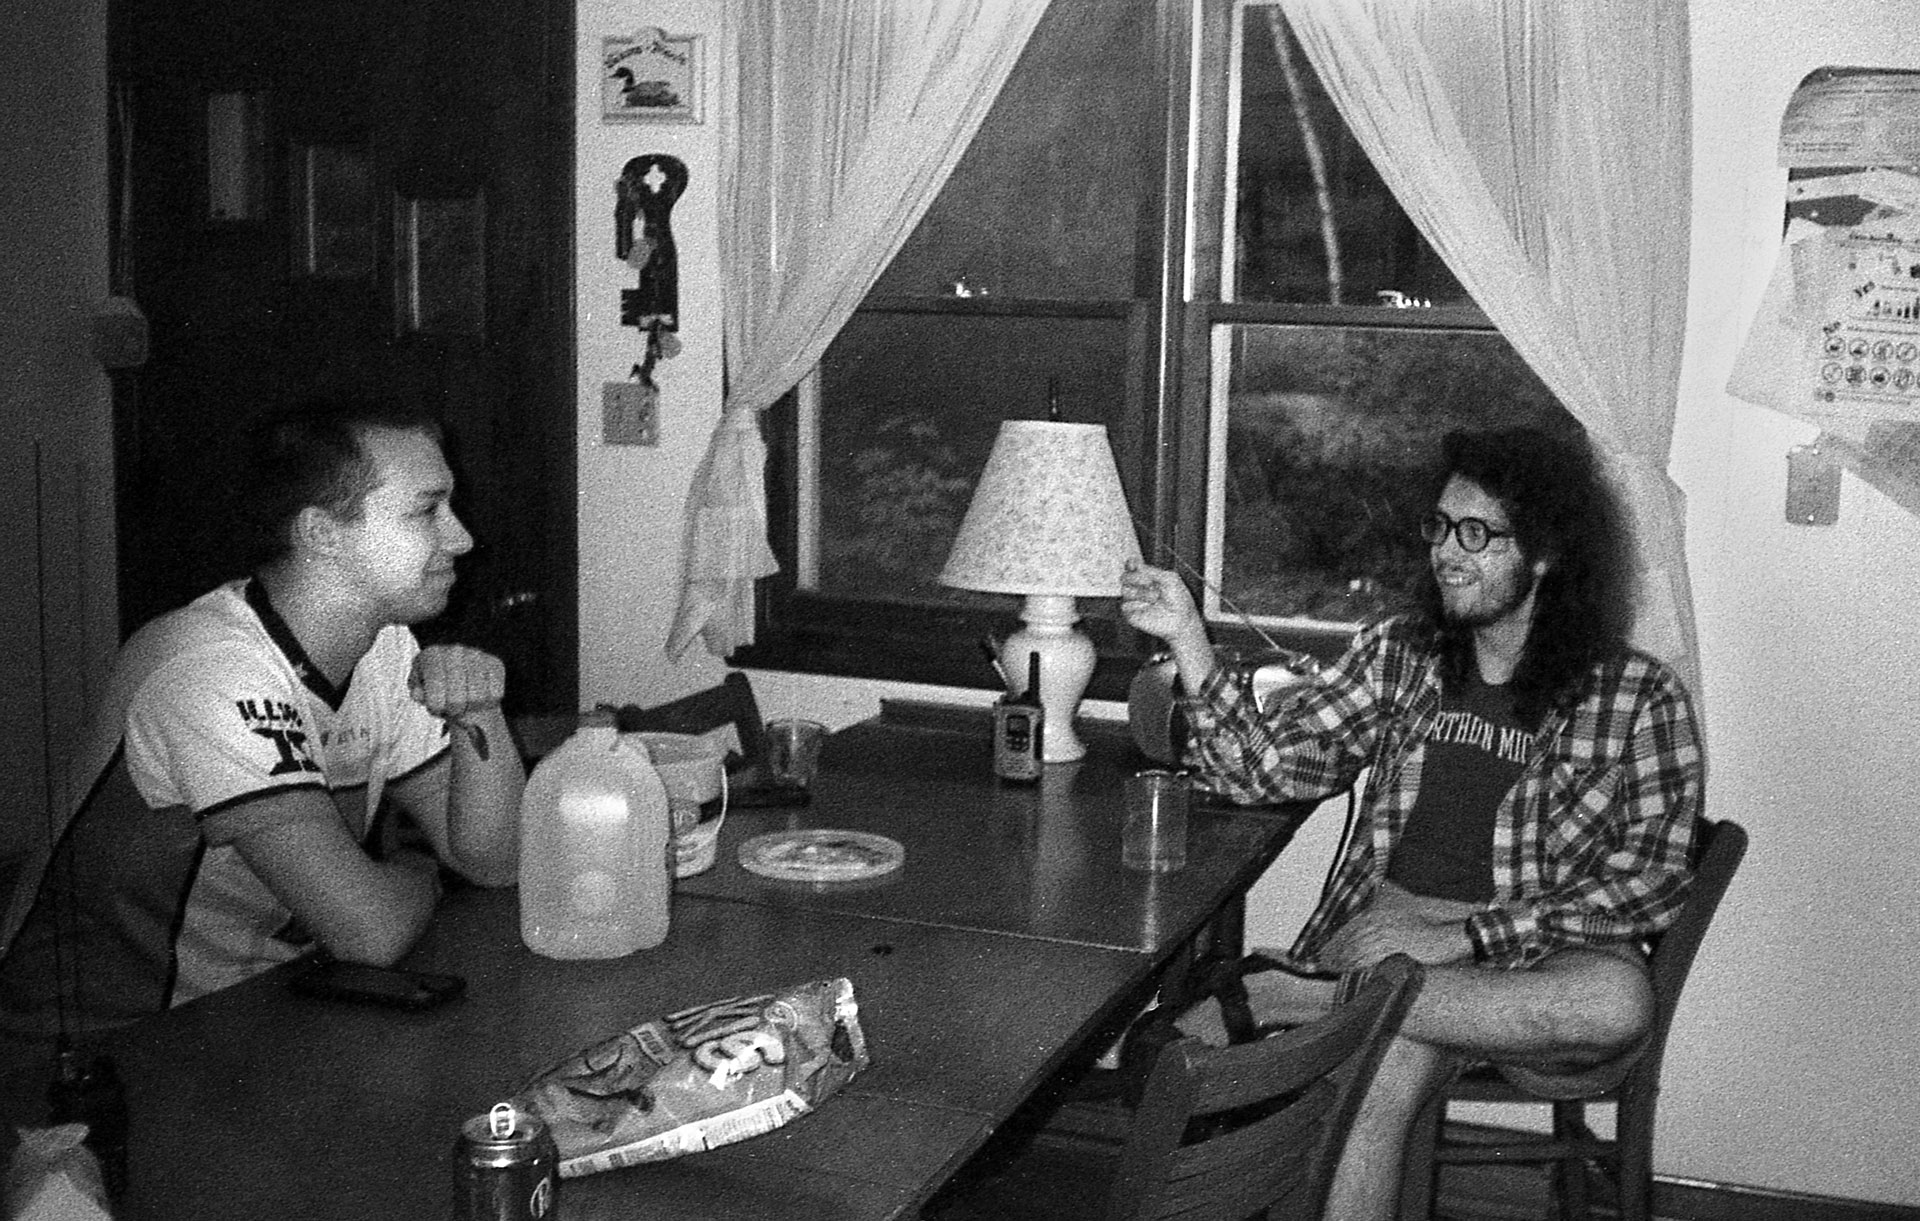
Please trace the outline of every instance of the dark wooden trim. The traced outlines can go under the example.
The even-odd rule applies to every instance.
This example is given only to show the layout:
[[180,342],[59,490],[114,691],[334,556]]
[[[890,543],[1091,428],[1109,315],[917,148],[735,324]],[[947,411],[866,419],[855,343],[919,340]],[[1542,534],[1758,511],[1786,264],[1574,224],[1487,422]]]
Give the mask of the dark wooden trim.
[[552,311],[562,351],[550,366],[550,383],[542,389],[554,415],[539,432],[547,449],[544,459],[558,486],[547,498],[549,553],[543,589],[546,646],[551,673],[543,711],[561,713],[579,709],[579,496],[577,392],[578,324],[576,313],[576,185],[577,181],[575,56],[576,12],[571,0],[543,0],[543,58],[548,98],[547,113],[557,164],[551,180],[557,187],[542,205],[548,209],[553,243],[544,288],[556,304]]
[[1422,328],[1488,331],[1496,329],[1477,306],[1444,306],[1417,308],[1394,308],[1376,305],[1326,305],[1274,302],[1196,302],[1190,308],[1205,315],[1208,324],[1231,323],[1299,324],[1320,327],[1359,327]]
[[[990,720],[987,708],[933,700],[888,697],[880,701],[879,720],[893,726],[946,732],[987,732]],[[1131,741],[1131,731],[1125,723],[1115,720],[1082,717],[1078,726],[1081,737],[1109,739],[1123,743]]]
[[1920,1221],[1920,1207],[1907,1206],[1727,1184],[1719,1184],[1655,1177],[1653,1202],[1658,1216],[1676,1221]]
[[[792,591],[770,597],[763,588],[761,605],[778,604],[778,618],[763,618],[755,643],[731,654],[729,663],[744,668],[934,684],[992,690],[998,683],[979,652],[978,641],[989,632],[1002,638],[1020,627],[1016,608],[1000,613],[956,607],[913,606],[828,598]],[[1146,638],[1108,621],[1082,619],[1080,628],[1093,638],[1099,655],[1087,699],[1122,700],[1134,672],[1150,654]]]
[[[1653,1186],[1653,1214],[1661,1221],[1920,1221],[1920,1207],[1892,1204],[1759,1187],[1656,1175]],[[1540,1207],[1548,1200],[1544,1167],[1508,1164],[1445,1166],[1435,1214],[1456,1221],[1485,1221],[1538,1216]],[[1608,1199],[1595,1190],[1594,1218],[1614,1218],[1618,1214]],[[1470,1138],[1474,1133],[1499,1131],[1489,1125],[1454,1122],[1448,1128]]]
[[1177,464],[1182,426],[1182,341],[1185,331],[1188,221],[1187,147],[1195,119],[1189,98],[1192,68],[1189,44],[1194,0],[1160,0],[1156,14],[1158,83],[1161,102],[1158,147],[1152,150],[1160,165],[1154,189],[1142,216],[1154,215],[1159,223],[1150,248],[1158,255],[1150,268],[1143,258],[1140,273],[1154,277],[1139,288],[1153,314],[1145,335],[1149,348],[1136,358],[1144,364],[1143,398],[1128,402],[1138,418],[1145,418],[1153,462],[1145,492],[1151,515],[1141,542],[1149,557],[1158,554],[1173,530],[1182,482]]
[[1035,298],[1010,296],[964,298],[873,294],[864,298],[858,308],[863,313],[938,314],[973,317],[997,317],[1129,318],[1136,304],[1132,300]]

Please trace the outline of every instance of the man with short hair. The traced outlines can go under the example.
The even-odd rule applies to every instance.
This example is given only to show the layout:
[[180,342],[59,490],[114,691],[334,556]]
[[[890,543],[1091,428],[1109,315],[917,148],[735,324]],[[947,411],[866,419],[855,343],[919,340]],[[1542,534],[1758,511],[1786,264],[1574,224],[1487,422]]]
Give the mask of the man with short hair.
[[1591,1094],[1619,1080],[1636,1056],[1654,1011],[1643,946],[1676,918],[1691,881],[1688,853],[1703,794],[1704,760],[1690,699],[1677,677],[1657,660],[1627,648],[1626,538],[1584,438],[1515,429],[1446,437],[1443,481],[1421,526],[1432,578],[1419,611],[1362,630],[1333,667],[1302,663],[1303,679],[1260,710],[1247,675],[1218,664],[1193,599],[1174,573],[1142,566],[1126,573],[1121,609],[1128,622],[1170,642],[1192,733],[1187,757],[1203,785],[1238,803],[1314,800],[1345,790],[1369,772],[1349,847],[1281,969],[1247,977],[1254,1017],[1267,1022],[1308,1022],[1341,1001],[1366,970],[1397,951],[1427,964],[1426,980],[1363,1103],[1337,1173],[1327,1215],[1350,1221],[1395,1216],[1406,1135],[1422,1104],[1465,1064],[1487,1060],[1532,1088]]
[[[315,947],[341,959],[386,966],[400,958],[422,934],[439,898],[442,863],[480,885],[506,885],[517,878],[518,807],[526,775],[503,718],[504,667],[493,655],[460,645],[419,648],[409,627],[442,612],[471,539],[451,507],[454,482],[433,422],[371,403],[310,407],[274,421],[264,433],[248,499],[265,537],[264,558],[251,577],[231,582],[146,625],[124,645],[73,766],[58,848],[32,862],[0,933],[0,1010],[13,1034],[75,1033],[124,1023],[236,983]],[[408,847],[379,820],[384,804],[406,817],[415,829]]]

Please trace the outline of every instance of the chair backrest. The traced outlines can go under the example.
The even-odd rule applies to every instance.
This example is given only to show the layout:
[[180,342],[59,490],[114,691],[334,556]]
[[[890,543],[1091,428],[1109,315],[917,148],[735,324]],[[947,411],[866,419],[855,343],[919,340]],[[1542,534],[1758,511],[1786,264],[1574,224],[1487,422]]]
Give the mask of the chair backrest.
[[1247,1044],[1215,1049],[1189,1038],[1163,1048],[1149,1077],[1131,1126],[1107,1213],[1110,1218],[1240,1221],[1269,1207],[1273,1218],[1320,1218],[1335,1166],[1362,1098],[1422,981],[1422,968],[1409,957],[1397,955],[1379,965],[1358,995],[1321,1020]]
[[1735,821],[1701,819],[1695,838],[1693,883],[1677,921],[1656,939],[1649,962],[1656,1014],[1648,1050],[1620,1087],[1621,1093],[1656,1089],[1667,1033],[1698,950],[1745,853],[1748,843],[1747,831]]
[[[657,732],[702,734],[731,724],[739,738],[738,753],[742,765],[758,768],[765,760],[764,727],[747,674],[732,670],[718,685],[647,709],[629,705],[613,708],[618,729],[624,732]],[[738,770],[734,760],[729,760],[728,771]]]

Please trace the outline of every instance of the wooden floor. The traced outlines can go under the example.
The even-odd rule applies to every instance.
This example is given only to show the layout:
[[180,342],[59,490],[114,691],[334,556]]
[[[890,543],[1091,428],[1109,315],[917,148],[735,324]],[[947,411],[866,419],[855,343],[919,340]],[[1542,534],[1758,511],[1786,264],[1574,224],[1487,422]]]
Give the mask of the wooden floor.
[[[1435,1216],[1441,1221],[1547,1221],[1553,1214],[1544,1171],[1523,1167],[1496,1168],[1471,1166],[1444,1168]],[[1100,1205],[1076,1194],[1062,1200],[1060,1183],[1044,1170],[1030,1179],[1016,1170],[1012,1177],[1020,1186],[992,1191],[988,1200],[942,1200],[924,1215],[934,1221],[1061,1221],[1061,1217],[1084,1218],[1096,1215]],[[1610,1209],[1596,1200],[1595,1219],[1611,1217]]]

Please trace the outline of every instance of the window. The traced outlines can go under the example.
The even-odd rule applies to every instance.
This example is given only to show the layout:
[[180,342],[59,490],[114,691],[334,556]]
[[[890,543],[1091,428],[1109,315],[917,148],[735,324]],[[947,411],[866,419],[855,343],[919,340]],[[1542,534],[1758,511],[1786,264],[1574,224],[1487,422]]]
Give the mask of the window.
[[[1188,572],[1221,638],[1257,644],[1257,633],[1330,654],[1359,622],[1394,610],[1425,569],[1414,523],[1427,495],[1423,473],[1442,432],[1465,423],[1567,418],[1419,235],[1342,122],[1270,0],[1055,0],[954,175],[808,382],[769,418],[771,504],[784,571],[763,589],[760,642],[737,661],[794,669],[974,685],[991,682],[973,642],[1015,621],[1018,599],[946,589],[935,580],[1002,418],[1044,418],[1052,397],[1067,420],[1106,423],[1148,558]],[[1102,661],[1090,694],[1115,699],[1152,642],[1120,624],[1112,601],[1080,600]]]

